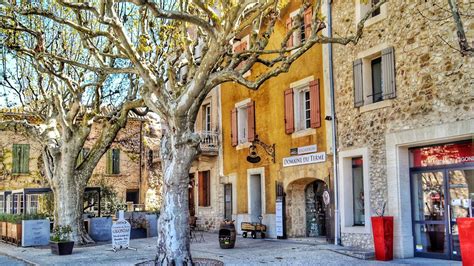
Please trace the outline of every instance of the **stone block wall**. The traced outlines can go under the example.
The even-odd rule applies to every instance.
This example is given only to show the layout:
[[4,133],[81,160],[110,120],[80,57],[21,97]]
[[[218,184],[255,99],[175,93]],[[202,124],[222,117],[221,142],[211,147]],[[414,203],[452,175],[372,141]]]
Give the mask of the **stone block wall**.
[[[447,1],[436,0],[432,1],[390,1],[386,5],[387,17],[366,27],[362,38],[357,45],[333,45],[334,53],[334,67],[336,110],[338,130],[338,149],[345,150],[367,147],[369,151],[370,169],[370,209],[366,215],[374,215],[374,209],[379,208],[383,201],[387,201],[387,178],[387,169],[385,136],[389,133],[474,118],[474,57],[464,57],[456,50],[458,46],[455,25],[450,14],[446,13]],[[385,43],[395,48],[396,90],[396,98],[389,101],[384,107],[371,110],[354,107],[353,77],[352,62],[358,58],[358,54],[376,46]],[[333,32],[335,36],[343,36],[353,34],[356,28],[356,10],[360,1],[333,1]],[[371,248],[373,243],[371,234],[342,234],[342,244]],[[474,18],[465,16],[463,21],[470,41],[474,40]],[[474,9],[474,3],[467,1],[459,1],[461,13]]]

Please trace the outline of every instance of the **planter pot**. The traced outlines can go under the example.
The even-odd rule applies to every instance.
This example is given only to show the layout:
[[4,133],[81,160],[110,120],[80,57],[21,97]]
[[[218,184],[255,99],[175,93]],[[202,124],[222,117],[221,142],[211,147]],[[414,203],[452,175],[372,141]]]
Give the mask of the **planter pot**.
[[52,242],[51,240],[50,245],[50,246],[52,254],[61,255],[68,255],[72,254],[74,243],[73,241],[63,242]]
[[8,231],[7,226],[8,228],[8,223],[6,222],[0,222],[0,235],[1,239],[6,239],[8,235],[7,233]]
[[23,247],[34,246],[45,246],[49,244],[50,234],[50,221],[47,219],[43,219],[39,220],[22,220],[22,232],[21,243]]
[[388,261],[393,259],[393,217],[389,216],[385,216],[383,217],[371,217],[373,233],[374,241],[375,252],[375,256],[376,260]]
[[461,247],[462,264],[465,266],[470,265],[474,265],[474,237],[472,237],[474,230],[474,218],[458,218],[457,221],[459,231],[460,249]]
[[89,223],[89,230],[88,232],[91,237],[94,241],[109,241],[113,238],[111,233],[112,229],[112,217],[98,217],[96,218],[90,218]]
[[16,224],[8,223],[8,238],[9,242],[10,242],[17,245],[21,244],[22,230],[22,224]]

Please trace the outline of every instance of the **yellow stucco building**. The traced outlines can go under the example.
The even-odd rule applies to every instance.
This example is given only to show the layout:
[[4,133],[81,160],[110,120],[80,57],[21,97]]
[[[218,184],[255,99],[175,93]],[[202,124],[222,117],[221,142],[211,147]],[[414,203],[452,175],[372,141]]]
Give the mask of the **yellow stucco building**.
[[[222,95],[223,158],[225,182],[233,189],[226,194],[225,208],[232,209],[232,217],[236,222],[238,231],[241,232],[240,224],[245,221],[258,222],[260,214],[268,228],[267,236],[273,237],[282,236],[283,227],[287,236],[291,237],[331,235],[333,215],[329,196],[332,192],[332,158],[328,141],[330,137],[327,129],[331,124],[325,120],[327,111],[323,67],[323,49],[321,45],[316,45],[308,51],[292,65],[289,71],[264,83],[256,92],[234,83],[222,84]],[[294,1],[283,9],[267,49],[278,49],[300,6]],[[283,224],[278,222],[281,212],[276,212],[276,199],[285,195],[286,204]],[[294,32],[288,43],[296,46],[304,36],[304,30]],[[251,143],[255,144],[257,156],[261,157],[261,162],[251,163],[246,159],[254,149]],[[274,158],[266,152],[259,141],[271,146],[275,143]],[[249,42],[244,32],[239,41],[234,42],[234,47],[242,50],[242,43]],[[255,66],[249,73],[251,78],[259,73],[259,67]]]

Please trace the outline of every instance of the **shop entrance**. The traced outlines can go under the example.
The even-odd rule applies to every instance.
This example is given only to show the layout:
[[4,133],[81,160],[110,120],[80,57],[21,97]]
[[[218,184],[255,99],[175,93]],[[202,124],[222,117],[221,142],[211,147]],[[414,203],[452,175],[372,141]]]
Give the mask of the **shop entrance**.
[[306,218],[306,236],[311,237],[321,237],[326,236],[326,209],[325,205],[323,201],[323,194],[325,190],[326,186],[325,182],[318,180],[311,183],[306,187],[305,192]]
[[456,218],[467,217],[473,217],[474,187],[474,165],[472,161],[472,143],[458,143],[413,149],[411,153],[412,157],[411,180],[412,209],[415,256],[460,260],[461,258],[458,227],[456,223]]

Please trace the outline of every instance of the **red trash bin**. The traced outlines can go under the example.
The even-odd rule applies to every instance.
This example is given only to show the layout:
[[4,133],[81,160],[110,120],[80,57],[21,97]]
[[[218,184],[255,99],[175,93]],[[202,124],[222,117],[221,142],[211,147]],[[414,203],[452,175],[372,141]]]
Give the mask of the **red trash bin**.
[[472,236],[474,232],[474,218],[457,218],[457,222],[459,233],[460,246],[461,250],[462,262],[463,266],[470,266],[474,265],[474,237]]
[[380,217],[371,217],[373,233],[374,241],[375,252],[375,256],[376,260],[387,261],[393,259],[393,216],[382,216]]

